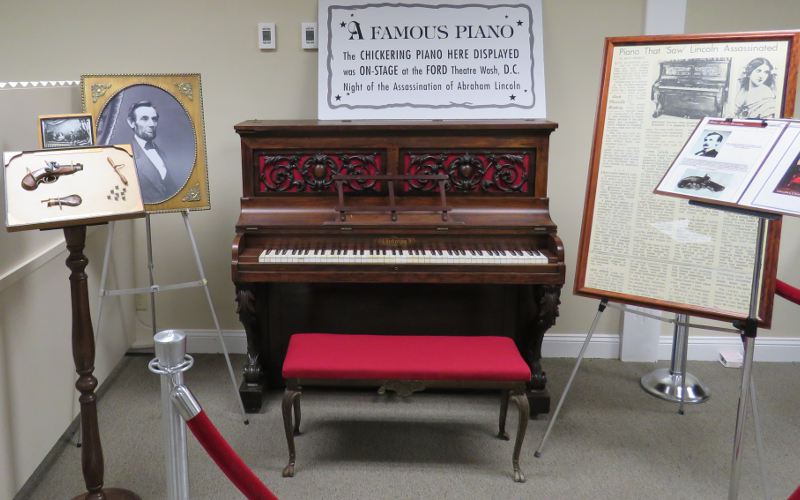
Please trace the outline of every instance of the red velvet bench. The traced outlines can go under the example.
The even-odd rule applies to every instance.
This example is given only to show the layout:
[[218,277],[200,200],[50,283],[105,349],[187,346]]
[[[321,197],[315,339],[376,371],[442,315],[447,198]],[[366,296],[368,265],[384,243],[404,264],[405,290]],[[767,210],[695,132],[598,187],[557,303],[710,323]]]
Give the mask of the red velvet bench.
[[303,386],[378,386],[379,392],[394,391],[403,396],[429,388],[454,388],[497,389],[502,391],[498,437],[508,440],[505,425],[509,399],[513,399],[519,410],[518,426],[512,459],[515,482],[526,481],[519,467],[519,457],[529,418],[529,408],[525,388],[531,377],[530,370],[510,338],[495,337],[359,335],[309,333],[292,335],[281,373],[287,382],[282,405],[284,424],[289,452],[289,461],[283,472],[284,477],[294,477],[295,457],[294,436],[299,434],[301,416],[299,398]]

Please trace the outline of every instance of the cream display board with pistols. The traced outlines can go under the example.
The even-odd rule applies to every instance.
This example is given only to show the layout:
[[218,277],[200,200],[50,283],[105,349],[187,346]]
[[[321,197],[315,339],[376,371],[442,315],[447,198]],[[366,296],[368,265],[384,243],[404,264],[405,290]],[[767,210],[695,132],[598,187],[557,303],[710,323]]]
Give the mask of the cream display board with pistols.
[[43,229],[68,225],[88,224],[143,215],[143,205],[135,169],[132,151],[130,145],[116,145],[73,149],[50,149],[39,151],[4,153],[4,179],[6,207],[6,225],[9,231],[38,228]]

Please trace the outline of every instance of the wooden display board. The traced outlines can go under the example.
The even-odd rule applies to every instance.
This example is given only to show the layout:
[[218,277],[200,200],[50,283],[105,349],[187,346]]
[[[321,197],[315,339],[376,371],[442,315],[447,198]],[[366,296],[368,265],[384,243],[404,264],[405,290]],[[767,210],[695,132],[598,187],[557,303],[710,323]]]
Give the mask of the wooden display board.
[[[606,39],[604,67],[584,209],[575,286],[576,294],[727,321],[747,318],[755,254],[757,221],[753,218],[690,206],[685,201],[654,195],[654,188],[704,116],[748,118],[775,118],[793,113],[800,43],[799,31],[777,32],[623,37]],[[762,273],[758,320],[763,327],[770,325],[780,231],[780,220],[770,224]]]

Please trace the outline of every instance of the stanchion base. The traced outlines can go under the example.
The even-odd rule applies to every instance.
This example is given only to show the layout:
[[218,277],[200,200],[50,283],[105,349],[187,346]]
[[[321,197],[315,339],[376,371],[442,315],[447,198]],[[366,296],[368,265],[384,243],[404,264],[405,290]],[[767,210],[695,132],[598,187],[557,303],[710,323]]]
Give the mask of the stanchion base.
[[[672,374],[669,369],[657,369],[643,376],[640,381],[642,388],[650,394],[661,399],[673,402],[680,402],[683,388],[680,374]],[[685,374],[686,381],[685,385],[686,389],[684,403],[695,404],[704,402],[708,400],[710,396],[710,392],[708,388],[701,383],[696,377],[689,373]]]
[[[134,493],[128,490],[117,488],[103,488],[103,492],[107,500],[141,500],[141,497]],[[71,500],[84,500],[88,498],[89,492],[76,496]]]

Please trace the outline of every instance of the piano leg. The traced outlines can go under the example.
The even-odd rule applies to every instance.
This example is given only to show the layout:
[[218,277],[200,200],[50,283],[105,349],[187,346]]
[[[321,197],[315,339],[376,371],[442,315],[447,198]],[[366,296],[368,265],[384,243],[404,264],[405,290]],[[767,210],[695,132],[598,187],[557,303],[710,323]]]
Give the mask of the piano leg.
[[532,376],[531,381],[528,385],[527,393],[531,418],[535,418],[539,413],[550,413],[550,396],[546,387],[547,379],[541,363],[541,350],[544,333],[555,324],[560,302],[561,286],[536,285],[529,288],[523,299],[528,305],[523,310],[531,311],[531,321],[524,324],[519,347],[531,370]]
[[236,283],[237,314],[245,329],[247,341],[247,361],[243,369],[243,380],[239,389],[239,393],[246,412],[253,413],[260,411],[265,389],[263,370],[259,358],[260,354],[258,321],[256,311],[256,296],[252,286]]

